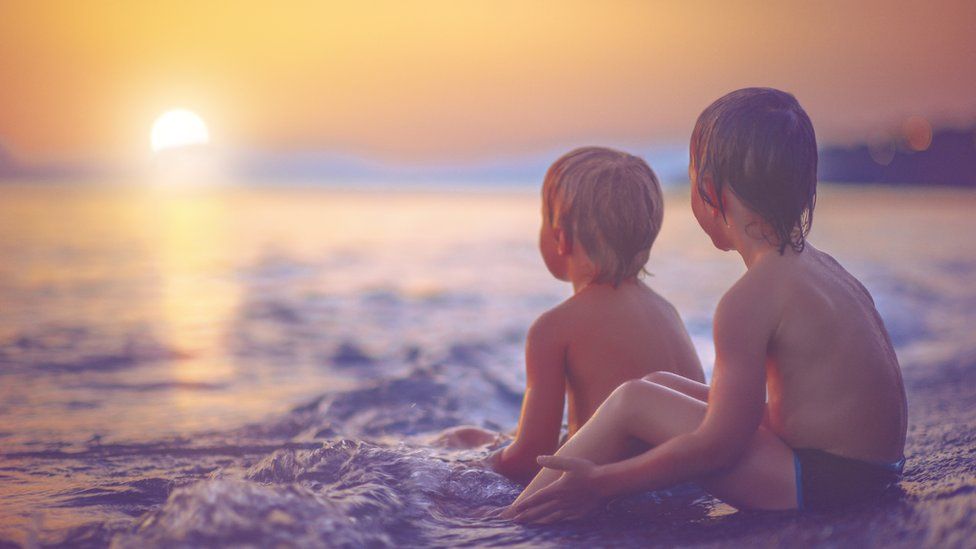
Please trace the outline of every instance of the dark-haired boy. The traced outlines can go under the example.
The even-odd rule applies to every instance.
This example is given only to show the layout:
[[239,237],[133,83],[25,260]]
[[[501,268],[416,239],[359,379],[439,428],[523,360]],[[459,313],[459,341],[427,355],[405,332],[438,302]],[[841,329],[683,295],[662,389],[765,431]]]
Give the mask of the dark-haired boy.
[[[817,152],[813,124],[792,95],[772,88],[751,88],[734,91],[713,103],[699,116],[691,141],[692,210],[717,249],[738,251],[748,270],[720,301],[714,319],[716,359],[711,386],[665,377],[622,384],[559,453],[538,460],[545,467],[507,512],[520,521],[547,522],[581,517],[612,497],[696,480],[718,497],[738,507],[764,509],[827,508],[876,496],[897,480],[902,468],[906,428],[906,401],[899,366],[887,332],[867,290],[831,257],[804,240],[811,226],[816,190]],[[646,453],[624,460],[626,446],[633,437],[653,446]]]

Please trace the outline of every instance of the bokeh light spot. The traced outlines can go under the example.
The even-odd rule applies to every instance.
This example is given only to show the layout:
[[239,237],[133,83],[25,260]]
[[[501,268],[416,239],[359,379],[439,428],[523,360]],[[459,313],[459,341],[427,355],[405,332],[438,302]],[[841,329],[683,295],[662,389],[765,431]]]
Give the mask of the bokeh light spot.
[[918,152],[927,150],[931,144],[933,135],[930,123],[924,118],[920,116],[910,116],[904,123],[902,129],[905,141],[909,149]]

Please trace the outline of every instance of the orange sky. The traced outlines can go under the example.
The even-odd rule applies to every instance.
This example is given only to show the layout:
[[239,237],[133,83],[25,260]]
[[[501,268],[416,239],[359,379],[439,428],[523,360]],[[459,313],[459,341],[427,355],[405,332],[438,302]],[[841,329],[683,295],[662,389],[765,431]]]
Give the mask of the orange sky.
[[120,159],[146,154],[151,121],[165,109],[179,105],[197,111],[208,123],[217,145],[238,150],[336,150],[416,162],[482,158],[533,152],[586,141],[613,143],[684,142],[699,111],[722,93],[747,85],[771,85],[793,91],[810,112],[822,141],[854,140],[912,114],[965,122],[976,120],[976,2],[795,2],[697,3],[613,2],[289,2],[281,0],[264,9],[242,2],[123,2],[3,2],[0,6],[0,143],[19,157],[35,162],[79,158]]

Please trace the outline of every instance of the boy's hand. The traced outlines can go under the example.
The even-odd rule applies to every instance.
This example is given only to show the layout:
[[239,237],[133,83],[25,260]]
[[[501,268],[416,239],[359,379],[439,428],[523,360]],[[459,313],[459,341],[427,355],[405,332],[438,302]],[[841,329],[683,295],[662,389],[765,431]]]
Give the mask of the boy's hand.
[[539,456],[536,461],[545,468],[564,471],[559,479],[525,499],[515,507],[513,520],[520,522],[544,524],[583,518],[603,506],[604,500],[597,489],[596,471],[598,466],[586,459],[556,456]]

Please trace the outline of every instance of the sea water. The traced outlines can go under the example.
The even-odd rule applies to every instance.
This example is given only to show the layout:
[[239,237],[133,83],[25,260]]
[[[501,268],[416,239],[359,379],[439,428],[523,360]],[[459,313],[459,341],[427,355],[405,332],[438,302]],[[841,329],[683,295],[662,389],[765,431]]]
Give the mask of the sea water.
[[[397,190],[393,185],[361,191],[310,187],[140,189],[106,185],[35,184],[0,186],[0,544],[59,544],[127,547],[220,544],[366,546],[414,545],[641,544],[687,525],[733,512],[693,487],[629,498],[586,524],[534,528],[492,519],[491,512],[515,499],[520,488],[500,476],[469,465],[484,452],[431,448],[430,436],[452,425],[473,424],[508,431],[516,424],[524,381],[522,354],[525,330],[537,315],[569,296],[572,289],[549,276],[536,249],[541,210],[536,189]],[[905,369],[974,352],[976,339],[976,192],[822,185],[810,241],[832,254],[867,285],[884,317]],[[745,270],[737,255],[716,251],[694,222],[685,188],[668,189],[665,222],[648,265],[647,283],[676,304],[708,372],[714,355],[710,339],[711,314],[722,293]]]

